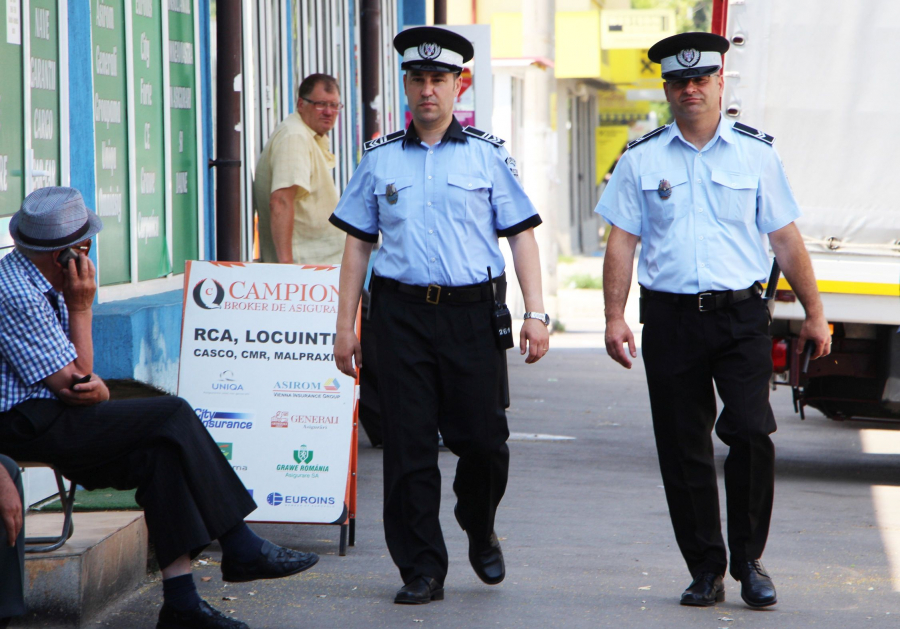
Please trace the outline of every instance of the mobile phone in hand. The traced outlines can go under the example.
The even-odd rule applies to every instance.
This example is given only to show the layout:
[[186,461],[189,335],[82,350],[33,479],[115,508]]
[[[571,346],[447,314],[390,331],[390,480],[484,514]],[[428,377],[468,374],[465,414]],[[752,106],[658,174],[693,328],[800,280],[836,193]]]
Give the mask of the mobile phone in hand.
[[83,384],[89,382],[91,379],[91,374],[87,374],[87,375],[77,379],[73,382],[73,386],[76,384]]
[[63,268],[67,269],[70,260],[77,260],[78,256],[77,252],[72,248],[67,248],[62,251],[59,255],[57,261]]

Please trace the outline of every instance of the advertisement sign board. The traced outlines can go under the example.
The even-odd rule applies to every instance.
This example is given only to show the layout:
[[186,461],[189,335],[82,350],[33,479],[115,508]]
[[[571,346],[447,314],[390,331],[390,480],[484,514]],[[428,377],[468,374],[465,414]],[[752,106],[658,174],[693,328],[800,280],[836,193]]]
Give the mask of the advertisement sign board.
[[256,501],[259,508],[248,517],[249,521],[342,524],[351,508],[350,485],[351,456],[355,448],[354,433],[355,382],[337,370],[333,356],[338,298],[339,267],[188,261],[186,266],[179,382],[179,395],[189,401]]

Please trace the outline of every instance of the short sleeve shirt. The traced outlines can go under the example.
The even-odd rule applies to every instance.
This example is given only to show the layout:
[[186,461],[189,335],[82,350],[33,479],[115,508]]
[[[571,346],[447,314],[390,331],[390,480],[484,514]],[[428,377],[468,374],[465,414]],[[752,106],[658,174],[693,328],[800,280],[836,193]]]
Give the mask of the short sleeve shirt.
[[339,196],[332,175],[336,162],[335,157],[330,151],[327,137],[318,135],[304,123],[299,114],[294,112],[278,125],[266,145],[257,163],[253,186],[254,204],[258,212],[259,226],[260,255],[263,262],[277,262],[270,221],[270,196],[275,190],[298,187],[294,202],[294,221],[292,239],[292,251],[295,263],[312,264],[332,264],[341,262],[346,235],[329,223],[328,219],[337,204]]
[[494,278],[504,272],[505,265],[497,237],[513,236],[541,223],[540,216],[520,184],[515,163],[499,139],[468,127],[464,130],[454,118],[441,141],[431,147],[420,140],[412,123],[406,131],[386,136],[381,144],[368,150],[345,191],[330,221],[350,234],[367,242],[376,242],[380,231],[383,242],[376,255],[373,271],[376,275],[415,285],[463,286],[488,281],[488,266]]
[[670,293],[693,294],[709,290],[739,290],[766,279],[770,270],[767,234],[791,223],[801,216],[780,160],[771,143],[735,130],[732,123],[721,120],[715,136],[701,151],[686,141],[675,123],[627,150],[619,161],[595,211],[611,224],[642,239],[637,281],[646,288]]
[[62,294],[54,289],[29,259],[15,249],[0,261],[0,412],[5,412],[24,401],[37,398],[56,399],[55,394],[43,383],[43,379],[55,373],[76,359],[77,353],[69,338],[68,312]]

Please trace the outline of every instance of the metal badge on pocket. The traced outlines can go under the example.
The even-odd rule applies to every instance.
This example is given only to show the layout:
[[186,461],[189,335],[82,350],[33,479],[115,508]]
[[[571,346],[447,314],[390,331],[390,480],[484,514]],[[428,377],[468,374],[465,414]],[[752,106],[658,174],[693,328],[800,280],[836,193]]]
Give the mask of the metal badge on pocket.
[[385,191],[386,197],[389,204],[393,205],[397,203],[398,199],[398,190],[394,184],[388,184]]
[[671,197],[672,193],[672,185],[665,179],[661,179],[657,191],[661,199],[665,200]]

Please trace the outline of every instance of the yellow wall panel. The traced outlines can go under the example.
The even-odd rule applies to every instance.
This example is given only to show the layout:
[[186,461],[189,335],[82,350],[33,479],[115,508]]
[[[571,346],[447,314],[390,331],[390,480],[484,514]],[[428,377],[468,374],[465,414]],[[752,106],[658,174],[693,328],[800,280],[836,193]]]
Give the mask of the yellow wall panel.
[[600,25],[600,10],[572,12],[557,12],[555,28],[555,78],[596,78],[601,76]]
[[491,15],[491,58],[517,58],[522,56],[522,13],[516,13],[496,12]]

